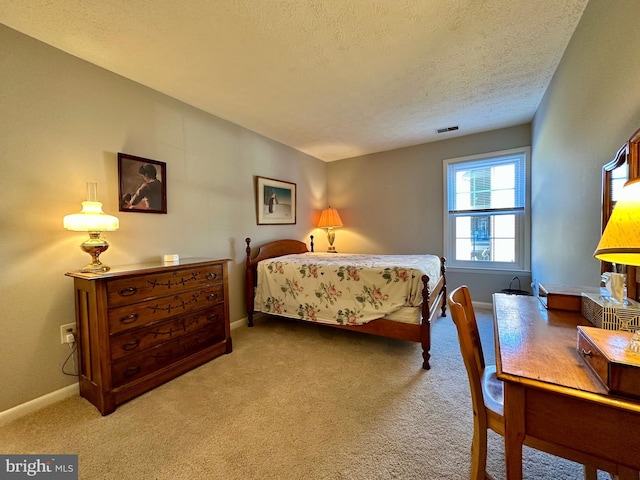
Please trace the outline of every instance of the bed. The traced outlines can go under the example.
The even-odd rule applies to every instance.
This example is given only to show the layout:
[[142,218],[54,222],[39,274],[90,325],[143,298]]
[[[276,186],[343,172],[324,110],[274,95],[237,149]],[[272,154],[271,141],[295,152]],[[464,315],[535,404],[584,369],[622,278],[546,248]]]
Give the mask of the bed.
[[430,369],[431,323],[440,314],[446,317],[446,292],[445,259],[434,255],[358,255],[314,252],[312,235],[309,250],[304,242],[291,239],[272,241],[252,250],[250,237],[246,239],[246,270],[245,297],[249,328],[253,326],[253,314],[257,312],[308,321],[337,328],[422,343],[423,369]]

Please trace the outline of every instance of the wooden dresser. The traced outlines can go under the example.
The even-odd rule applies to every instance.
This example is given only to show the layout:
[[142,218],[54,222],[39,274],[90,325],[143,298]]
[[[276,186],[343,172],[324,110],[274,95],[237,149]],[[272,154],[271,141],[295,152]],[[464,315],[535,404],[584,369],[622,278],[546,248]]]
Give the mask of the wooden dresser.
[[232,352],[229,317],[227,260],[214,260],[202,258],[182,259],[176,264],[151,263],[116,267],[103,274],[72,272],[66,274],[74,279],[79,368],[80,394],[94,404],[103,415],[113,412],[116,406],[198,366],[222,354]]

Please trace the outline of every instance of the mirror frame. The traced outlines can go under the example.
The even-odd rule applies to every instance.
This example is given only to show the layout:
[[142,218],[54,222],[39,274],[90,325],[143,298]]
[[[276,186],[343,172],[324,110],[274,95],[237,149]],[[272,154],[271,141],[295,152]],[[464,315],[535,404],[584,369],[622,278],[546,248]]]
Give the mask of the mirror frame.
[[[611,196],[611,182],[613,171],[626,163],[627,165],[627,181],[640,177],[640,128],[632,136],[618,151],[614,159],[602,167],[602,201],[601,224],[601,233],[603,232],[610,217],[615,205]],[[630,266],[626,266],[627,280],[627,297],[638,301],[638,292],[640,292],[640,284],[637,274],[640,273],[640,269]],[[611,270],[612,266],[607,262],[601,262],[601,273]]]

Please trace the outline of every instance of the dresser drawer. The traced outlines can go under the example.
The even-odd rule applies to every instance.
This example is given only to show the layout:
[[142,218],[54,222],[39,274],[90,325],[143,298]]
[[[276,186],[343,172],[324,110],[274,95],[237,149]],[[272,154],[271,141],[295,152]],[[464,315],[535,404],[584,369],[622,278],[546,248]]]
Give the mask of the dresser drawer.
[[219,333],[224,337],[225,319],[225,306],[221,304],[210,309],[172,319],[162,323],[157,323],[152,326],[128,332],[112,337],[110,348],[112,360],[118,360],[127,356],[137,354],[146,349],[154,346],[194,332],[203,328],[214,328],[219,329]]
[[141,327],[164,320],[177,315],[182,315],[209,308],[215,305],[223,303],[224,299],[224,288],[222,284],[200,290],[162,297],[131,305],[110,309],[108,313],[110,335]]
[[210,328],[204,329],[195,333],[183,336],[169,342],[159,345],[137,355],[125,358],[112,364],[112,383],[114,388],[155,372],[159,369],[221,341],[225,338],[224,328],[214,325]]
[[207,265],[195,268],[188,268],[176,269],[138,276],[112,280],[107,283],[107,296],[109,307],[113,307],[130,304],[171,294],[178,294],[189,290],[200,289],[209,285],[222,284],[223,280],[223,267],[219,265]]

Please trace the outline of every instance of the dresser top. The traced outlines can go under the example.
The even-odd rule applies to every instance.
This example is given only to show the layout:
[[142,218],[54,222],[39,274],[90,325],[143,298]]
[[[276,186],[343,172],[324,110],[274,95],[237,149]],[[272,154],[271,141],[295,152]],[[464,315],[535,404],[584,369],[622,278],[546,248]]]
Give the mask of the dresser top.
[[120,277],[130,275],[149,273],[153,273],[154,271],[165,270],[173,268],[180,268],[197,266],[230,261],[230,259],[216,259],[201,257],[195,257],[191,258],[181,258],[176,262],[171,262],[153,261],[112,267],[108,272],[100,273],[87,273],[79,271],[67,272],[66,276],[88,280],[96,280],[113,277]]

